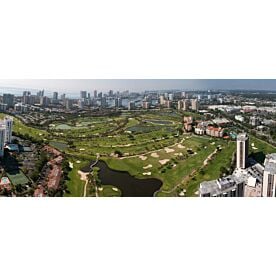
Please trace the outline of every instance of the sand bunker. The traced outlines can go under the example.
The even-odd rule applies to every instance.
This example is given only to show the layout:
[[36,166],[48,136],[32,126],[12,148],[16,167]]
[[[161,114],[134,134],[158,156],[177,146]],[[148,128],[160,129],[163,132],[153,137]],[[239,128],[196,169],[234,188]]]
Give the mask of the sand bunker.
[[152,164],[150,164],[144,167],[143,168],[143,169],[147,169],[152,168]]
[[178,148],[181,149],[185,148],[186,147],[182,145],[180,144],[179,143]]
[[170,153],[176,151],[173,149],[167,148],[163,149],[167,152],[165,153]]
[[159,160],[159,162],[162,166],[163,165],[170,161],[169,159],[162,159],[164,160]]
[[78,149],[81,151],[85,151],[85,149],[83,148]]
[[78,173],[80,175],[80,179],[84,181],[87,181],[87,177],[88,173],[85,173],[79,170]]
[[114,187],[113,186],[112,190],[117,192],[118,190],[119,192],[118,188]]
[[147,160],[147,157],[142,155],[140,155],[139,158],[143,161]]
[[75,162],[78,163],[78,164],[82,162],[78,160]]
[[144,173],[142,174],[144,175],[151,175],[151,172],[146,172]]
[[152,152],[151,157],[158,158],[159,158],[159,155],[157,153],[153,153]]
[[73,168],[73,163],[71,162],[69,162],[69,166],[72,170]]

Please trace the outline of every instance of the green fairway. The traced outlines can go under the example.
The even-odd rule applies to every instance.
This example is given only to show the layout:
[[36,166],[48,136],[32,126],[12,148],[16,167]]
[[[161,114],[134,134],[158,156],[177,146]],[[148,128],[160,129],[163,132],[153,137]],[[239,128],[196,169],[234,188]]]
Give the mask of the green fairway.
[[79,159],[80,163],[77,163],[78,160],[72,160],[72,159],[68,161],[73,163],[73,169],[68,173],[69,180],[66,181],[67,189],[71,192],[69,193],[65,193],[65,196],[68,197],[81,197],[83,196],[85,181],[84,181],[80,179],[80,175],[78,173],[79,170],[86,165],[87,165],[87,162],[80,160]]
[[[236,143],[221,139],[216,139],[205,136],[199,136],[188,134],[181,135],[179,131],[182,125],[182,115],[196,115],[192,113],[183,113],[163,110],[159,111],[125,112],[120,115],[109,117],[78,117],[51,123],[52,127],[46,126],[44,130],[24,125],[20,120],[14,118],[14,130],[15,134],[27,135],[41,141],[42,138],[51,145],[67,154],[74,167],[69,173],[70,180],[66,181],[69,192],[65,196],[82,196],[85,182],[81,180],[78,171],[99,154],[101,159],[105,161],[109,167],[116,170],[125,171],[138,178],[157,178],[163,182],[161,189],[155,193],[155,196],[182,196],[185,189],[185,196],[195,196],[199,185],[202,181],[215,179],[219,177],[223,167],[229,170],[233,154],[236,148]],[[251,156],[263,164],[265,154],[276,151],[274,147],[263,141],[251,136],[249,149]],[[119,196],[120,193],[106,185],[98,195],[105,196]],[[216,152],[218,145],[222,150]],[[211,161],[205,162],[211,155]],[[200,119],[201,115],[197,114],[196,118]],[[82,163],[76,163],[77,159]],[[0,118],[5,116],[1,114]]]

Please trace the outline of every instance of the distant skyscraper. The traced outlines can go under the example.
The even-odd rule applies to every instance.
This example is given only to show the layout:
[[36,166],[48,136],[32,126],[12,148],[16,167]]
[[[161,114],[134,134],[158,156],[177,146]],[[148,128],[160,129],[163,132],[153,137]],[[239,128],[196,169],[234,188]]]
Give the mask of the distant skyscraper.
[[182,110],[183,108],[183,100],[179,100],[177,103],[177,108],[178,110]]
[[94,98],[97,98],[98,94],[97,96],[97,90],[94,90]]
[[242,133],[237,136],[237,153],[236,151],[237,166],[235,166],[239,169],[244,169],[247,167],[248,159],[249,138],[246,133]]
[[41,90],[37,92],[37,96],[39,97],[43,97],[44,95],[44,90]]
[[84,107],[84,99],[79,99],[78,102],[78,107],[81,109],[85,108]]
[[160,105],[164,105],[165,101],[165,99],[163,95],[162,94],[159,98]]
[[128,103],[128,110],[132,110],[135,109],[135,103],[131,101]]
[[53,92],[53,100],[57,101],[58,99],[58,92]]
[[86,99],[87,97],[87,91],[80,91],[80,98],[82,99]]
[[191,109],[197,111],[199,107],[198,100],[196,99],[192,99],[191,102]]
[[29,91],[23,91],[23,96],[30,96],[31,94],[31,92]]
[[263,181],[262,194],[263,197],[275,197],[276,195],[276,153],[271,154],[267,155],[265,160],[264,167]]
[[8,105],[7,106],[9,109],[9,107],[13,107],[14,103],[14,95],[12,94],[3,94],[3,103]]
[[101,100],[101,107],[103,108],[107,107],[107,104],[106,97],[102,97]]
[[73,100],[71,99],[65,99],[65,105],[67,110],[68,110],[72,109],[73,105]]
[[40,105],[43,106],[47,106],[49,103],[49,98],[45,96],[41,96],[40,99]]
[[122,107],[122,99],[120,98],[115,98],[115,107],[118,108]]
[[150,107],[150,102],[148,101],[143,101],[142,104],[142,108],[145,109],[149,109]]

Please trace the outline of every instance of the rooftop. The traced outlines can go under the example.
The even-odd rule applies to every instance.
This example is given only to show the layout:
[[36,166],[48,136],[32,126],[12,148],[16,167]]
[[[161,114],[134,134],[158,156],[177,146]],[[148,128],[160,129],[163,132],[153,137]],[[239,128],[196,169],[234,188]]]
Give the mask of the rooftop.
[[248,140],[248,135],[245,133],[240,133],[239,135],[238,133],[237,140],[238,141],[244,141]]

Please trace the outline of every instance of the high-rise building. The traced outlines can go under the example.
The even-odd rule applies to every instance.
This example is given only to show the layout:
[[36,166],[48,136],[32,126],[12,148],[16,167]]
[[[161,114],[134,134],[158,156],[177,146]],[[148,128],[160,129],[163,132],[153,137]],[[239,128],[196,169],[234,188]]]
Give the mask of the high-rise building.
[[43,106],[47,106],[49,103],[49,98],[45,96],[41,96],[40,99],[40,105]]
[[197,111],[199,107],[199,104],[197,99],[192,99],[191,102],[191,109]]
[[183,108],[183,100],[179,100],[177,103],[177,108],[178,110],[182,110]]
[[174,95],[175,94],[171,93],[168,95],[168,99],[171,101],[175,100],[174,99]]
[[149,109],[150,107],[150,102],[148,101],[143,101],[142,104],[142,108],[145,109]]
[[53,100],[57,101],[58,99],[58,92],[53,92]]
[[113,97],[113,90],[109,90],[108,95],[109,97]]
[[85,108],[84,107],[84,99],[79,99],[78,102],[78,107],[81,109]]
[[14,103],[14,95],[12,94],[3,94],[3,102],[5,105],[6,103],[8,108],[13,107]]
[[160,105],[164,105],[165,101],[165,99],[163,95],[161,95],[159,99],[160,103]]
[[120,98],[115,98],[115,107],[118,108],[122,107],[122,99]]
[[239,169],[244,169],[247,167],[248,161],[248,155],[249,139],[248,135],[246,133],[242,133],[237,136],[237,145],[236,160],[237,158],[236,167]]
[[183,99],[183,110],[186,111],[189,109],[189,100],[185,99],[184,101]]
[[165,100],[164,102],[164,106],[167,108],[171,108],[172,106],[172,101],[168,100]]
[[4,155],[5,137],[6,133],[6,128],[4,124],[0,124],[0,157],[3,157]]
[[44,90],[41,90],[37,92],[37,96],[39,97],[43,97],[44,95]]
[[23,96],[30,96],[31,94],[31,92],[29,91],[23,91]]
[[94,90],[94,98],[97,98],[97,90]]
[[69,98],[65,99],[65,105],[67,110],[68,110],[72,109],[73,105],[73,100],[71,99],[67,99]]
[[80,98],[82,99],[86,99],[87,97],[87,91],[80,91]]
[[128,110],[132,110],[135,109],[135,103],[131,101],[128,103]]
[[12,131],[13,121],[12,117],[5,117],[4,122],[6,131],[5,134],[5,143],[11,143],[12,137]]
[[263,183],[262,192],[262,196],[265,197],[275,197],[276,195],[276,153],[272,153],[274,154],[268,154],[266,157],[264,165]]

